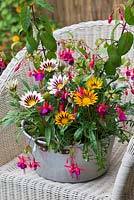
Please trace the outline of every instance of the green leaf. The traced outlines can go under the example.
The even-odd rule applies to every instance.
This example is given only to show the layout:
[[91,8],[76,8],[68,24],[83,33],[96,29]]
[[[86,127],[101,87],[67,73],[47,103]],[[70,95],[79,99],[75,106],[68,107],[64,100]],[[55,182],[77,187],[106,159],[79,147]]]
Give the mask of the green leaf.
[[45,137],[48,147],[50,144],[50,143],[52,132],[51,127],[46,127],[45,130]]
[[108,50],[107,48],[108,52],[110,65],[114,67],[117,67],[121,65],[121,57],[119,53],[118,52],[118,48],[117,47],[113,45],[109,45]]
[[116,68],[111,65],[109,60],[104,64],[104,68],[107,75],[115,75],[116,71]]
[[37,43],[39,42],[35,40],[33,36],[32,31],[31,31],[27,33],[27,37],[26,46],[28,53],[31,53],[31,55],[34,51],[35,49],[36,51],[39,43]]
[[47,33],[52,34],[52,29],[50,24],[49,23],[45,23],[44,26],[44,27],[47,32]]
[[54,9],[51,5],[46,2],[46,0],[36,0],[35,2],[44,8],[52,12],[54,11]]
[[125,18],[126,22],[130,25],[134,25],[134,13],[132,11],[131,5],[128,5],[125,9]]
[[120,55],[124,55],[125,54],[129,51],[132,46],[133,42],[133,34],[130,32],[126,32],[122,34],[118,42],[118,51]]
[[56,55],[55,52],[49,51],[48,51],[46,55],[46,56],[49,60],[53,58],[54,59],[56,59]]
[[77,140],[81,138],[83,129],[81,127],[77,129],[74,134],[74,139]]
[[55,38],[52,36],[54,35],[52,35],[47,32],[44,33],[43,33],[40,35],[41,39],[41,40],[46,49],[54,52],[57,50],[57,46]]
[[121,22],[115,21],[115,24],[111,32],[111,37],[109,37],[113,40],[114,40],[114,36],[116,28],[117,28],[120,23]]
[[27,82],[23,79],[21,79],[21,80],[23,84],[26,88],[29,92],[31,90],[30,87]]
[[30,27],[31,19],[30,9],[27,7],[26,7],[22,9],[20,17],[21,24],[23,28],[23,29],[26,33],[29,27]]
[[97,143],[96,136],[95,136],[93,131],[89,129],[90,139],[91,145],[94,152],[97,153],[98,149],[98,144]]

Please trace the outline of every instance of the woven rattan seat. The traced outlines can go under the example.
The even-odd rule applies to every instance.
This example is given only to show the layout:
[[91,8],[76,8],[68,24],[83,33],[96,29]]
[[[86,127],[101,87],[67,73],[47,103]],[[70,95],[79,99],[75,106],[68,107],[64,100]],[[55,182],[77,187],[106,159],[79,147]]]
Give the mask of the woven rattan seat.
[[[124,168],[120,168],[121,169],[120,176],[117,176],[118,169],[119,169],[123,155],[126,150],[127,144],[120,144],[116,138],[111,159],[110,167],[106,174],[92,181],[84,183],[73,184],[53,182],[42,178],[37,175],[35,171],[27,170],[25,175],[21,170],[17,168],[16,164],[17,160],[16,156],[20,153],[25,143],[24,138],[21,139],[19,144],[15,144],[15,138],[13,134],[15,127],[11,127],[4,130],[0,127],[0,193],[0,200],[67,200],[110,200],[112,193],[115,181],[116,179],[116,187],[113,193],[113,200],[134,200],[134,192],[133,188],[134,184],[134,171],[132,167],[132,172],[128,169],[133,165],[134,161],[134,156],[132,156],[128,163]],[[54,35],[56,39],[67,38],[70,36],[65,32],[71,31],[75,38],[85,39],[87,43],[92,47],[96,39],[102,37],[109,38],[109,34],[112,30],[113,24],[108,25],[107,21],[97,21],[95,22],[87,22],[74,25],[55,31]],[[4,117],[10,108],[7,101],[8,97],[7,98],[6,85],[7,81],[16,77],[21,78],[25,77],[30,84],[32,84],[29,79],[27,72],[27,66],[32,65],[27,60],[24,67],[23,65],[15,74],[14,69],[18,63],[23,60],[25,51],[24,49],[17,54],[15,59],[13,59],[4,72],[0,78],[0,118]],[[132,60],[134,59],[133,52],[131,50],[128,56]],[[114,35],[118,37],[121,30],[120,26]],[[19,85],[20,91],[23,89],[22,85]],[[124,162],[127,163],[127,155]],[[121,179],[123,175],[125,179]],[[120,190],[116,192],[116,188]],[[128,164],[131,163],[131,166]]]

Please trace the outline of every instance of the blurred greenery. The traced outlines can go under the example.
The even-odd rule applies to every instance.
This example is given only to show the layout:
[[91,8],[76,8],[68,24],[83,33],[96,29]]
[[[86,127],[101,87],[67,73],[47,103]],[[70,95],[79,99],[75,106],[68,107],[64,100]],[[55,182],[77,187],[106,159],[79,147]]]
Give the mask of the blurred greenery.
[[[34,4],[38,2],[37,7],[36,9],[35,7],[35,15],[37,18],[41,16],[42,13],[44,15],[46,9],[49,10],[53,10],[53,9],[49,4],[45,3],[47,1],[43,0],[28,0],[30,1],[24,0],[0,0],[0,31],[1,35],[0,40],[0,56],[3,60],[5,64],[8,64],[13,56],[21,49],[25,46],[27,38],[27,34],[28,30],[24,31],[22,24],[21,17],[22,19],[22,13],[24,9],[30,7],[31,4]],[[57,23],[53,21],[46,16],[43,17],[46,17],[47,21],[52,24],[52,31],[56,29],[58,27]],[[38,9],[39,7],[40,5],[40,9]]]

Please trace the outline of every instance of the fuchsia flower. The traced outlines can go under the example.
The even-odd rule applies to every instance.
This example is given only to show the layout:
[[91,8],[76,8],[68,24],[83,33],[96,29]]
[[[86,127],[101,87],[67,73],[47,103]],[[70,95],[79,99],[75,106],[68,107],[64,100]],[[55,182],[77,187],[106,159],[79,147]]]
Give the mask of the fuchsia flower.
[[52,106],[50,106],[48,102],[45,102],[42,108],[37,108],[37,110],[41,110],[40,114],[45,116],[46,115],[50,112],[55,110],[54,109]]
[[29,164],[29,166],[30,168],[36,170],[39,166],[40,168],[40,163],[34,160],[36,159],[33,159],[33,161],[33,162]]
[[118,115],[119,115],[119,120],[122,121],[126,121],[127,117],[126,119],[126,116],[120,107],[118,106],[116,110]]
[[1,57],[0,58],[0,70],[6,69],[4,68],[6,67]]
[[127,77],[131,76],[131,71],[127,65],[126,74]]
[[89,64],[91,70],[94,66],[95,62],[95,56],[93,54],[91,60]]
[[72,51],[71,53],[70,49],[64,49],[64,51],[60,52],[59,50],[58,54],[59,58],[63,60],[70,65],[73,65],[74,63],[74,59],[72,55]]
[[107,105],[107,106],[102,103],[103,104],[99,104],[99,108],[96,109],[96,113],[97,111],[100,117],[101,120],[107,112],[107,108],[109,108],[109,105]]
[[18,156],[19,162],[17,162],[17,166],[22,169],[23,169],[25,173],[25,170],[28,166],[28,162],[26,161],[29,161],[29,157],[24,158],[23,156]]
[[[81,171],[85,170],[83,168],[79,168],[77,162],[73,159],[75,158],[71,156],[70,160],[72,160],[70,162],[72,163],[70,165],[66,165],[65,163],[64,167],[68,169],[71,176],[73,179],[73,174],[77,175],[76,176],[77,181],[78,179],[78,178],[81,172]],[[66,162],[68,163],[68,158]]]
[[35,78],[35,81],[42,81],[45,76],[44,71],[44,69],[40,70],[42,69],[38,69],[38,71],[32,70],[32,76],[36,77]]

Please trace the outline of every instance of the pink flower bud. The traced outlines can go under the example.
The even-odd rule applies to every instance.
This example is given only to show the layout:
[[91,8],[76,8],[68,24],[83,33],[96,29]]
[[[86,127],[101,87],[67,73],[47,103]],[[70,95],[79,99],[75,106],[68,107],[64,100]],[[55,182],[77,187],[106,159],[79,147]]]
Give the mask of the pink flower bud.
[[128,90],[126,89],[124,93],[126,94],[124,95],[128,95]]
[[95,61],[95,57],[96,56],[92,55],[92,58],[89,64],[90,68],[92,69],[94,65]]
[[21,65],[21,63],[19,63],[15,68],[14,70],[15,72],[18,71]]
[[131,93],[134,94],[134,88],[131,88]]

